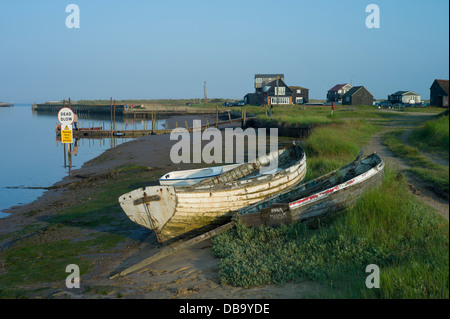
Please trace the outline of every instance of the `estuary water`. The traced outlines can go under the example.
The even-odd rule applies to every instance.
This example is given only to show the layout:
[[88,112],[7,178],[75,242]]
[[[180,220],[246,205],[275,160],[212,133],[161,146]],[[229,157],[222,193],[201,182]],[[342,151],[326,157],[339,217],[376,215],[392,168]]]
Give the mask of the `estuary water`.
[[[0,107],[0,218],[8,216],[2,211],[13,206],[28,204],[42,195],[46,190],[41,187],[49,187],[69,174],[70,170],[78,169],[86,162],[96,157],[108,149],[128,140],[119,138],[95,139],[81,139],[77,141],[78,151],[76,155],[71,155],[71,163],[69,163],[67,154],[68,148],[67,146],[65,159],[64,145],[57,141],[55,130],[58,123],[57,115],[32,112],[32,104],[19,104],[12,107]],[[109,129],[110,115],[92,115],[88,118],[79,115],[79,127],[100,126]],[[119,130],[123,128],[130,129],[134,128],[139,129],[151,127],[151,120],[140,120],[135,121],[116,116],[116,126]],[[161,119],[158,123],[158,128],[164,128],[165,120]]]

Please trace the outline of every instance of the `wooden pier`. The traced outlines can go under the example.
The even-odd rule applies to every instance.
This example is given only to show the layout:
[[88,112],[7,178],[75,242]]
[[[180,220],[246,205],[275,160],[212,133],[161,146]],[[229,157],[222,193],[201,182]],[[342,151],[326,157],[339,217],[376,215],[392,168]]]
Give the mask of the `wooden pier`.
[[[83,138],[136,138],[149,135],[158,135],[169,134],[176,128],[156,129],[128,130],[125,129],[121,130],[107,130],[100,127],[95,128],[81,128],[73,130],[73,137],[78,139]],[[225,121],[218,122],[201,126],[200,130],[203,131],[211,127],[215,127],[219,128],[225,126],[231,126],[239,122],[241,127],[246,127],[247,122],[256,120],[256,118],[247,118],[245,117],[232,119],[229,114],[229,120]],[[178,126],[178,128],[185,128],[189,133],[194,131],[194,127],[189,127],[187,122],[185,122],[185,126]],[[61,131],[57,126],[56,131],[57,136],[60,136]]]

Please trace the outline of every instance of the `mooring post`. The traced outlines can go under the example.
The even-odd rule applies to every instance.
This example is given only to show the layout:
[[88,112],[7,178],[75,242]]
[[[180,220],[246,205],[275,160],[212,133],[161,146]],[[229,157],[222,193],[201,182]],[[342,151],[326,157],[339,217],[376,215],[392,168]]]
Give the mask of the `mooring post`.
[[218,128],[218,119],[219,111],[219,107],[220,106],[216,105],[216,122],[215,127]]
[[114,111],[113,116],[114,120],[113,124],[114,122],[114,131],[116,128],[116,122],[115,118],[116,108],[116,101],[114,98]]

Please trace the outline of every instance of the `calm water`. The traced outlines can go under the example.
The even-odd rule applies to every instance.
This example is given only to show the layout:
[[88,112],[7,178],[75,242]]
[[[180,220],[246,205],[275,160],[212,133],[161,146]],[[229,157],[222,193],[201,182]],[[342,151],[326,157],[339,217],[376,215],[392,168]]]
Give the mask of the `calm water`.
[[[56,140],[55,128],[58,123],[56,114],[52,115],[33,112],[31,104],[20,104],[13,107],[0,107],[0,218],[7,215],[1,211],[13,206],[30,203],[43,194],[45,190],[39,189],[30,189],[26,187],[49,187],[69,174],[69,170],[78,169],[86,162],[94,158],[115,145],[119,145],[127,140],[119,138],[94,140],[90,139],[81,139],[77,142],[78,146],[78,156],[72,156],[72,166],[69,167],[68,158],[64,163],[64,146]],[[134,124],[137,129],[151,128],[151,121],[124,119],[116,117],[117,129],[132,129]],[[91,117],[88,118],[79,117],[79,126],[88,127],[89,125],[102,126],[108,129],[110,122],[109,115]],[[158,124],[159,129],[164,127],[165,120],[161,120]]]

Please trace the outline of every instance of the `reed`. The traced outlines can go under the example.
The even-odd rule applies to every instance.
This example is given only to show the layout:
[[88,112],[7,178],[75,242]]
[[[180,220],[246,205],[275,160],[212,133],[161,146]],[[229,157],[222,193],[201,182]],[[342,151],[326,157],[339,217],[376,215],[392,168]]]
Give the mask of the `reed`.
[[[212,253],[220,259],[219,276],[222,283],[235,286],[251,287],[272,284],[282,285],[288,282],[315,281],[321,288],[318,294],[308,297],[335,298],[448,298],[449,235],[448,222],[427,206],[418,201],[408,190],[407,181],[390,168],[386,167],[382,186],[367,192],[350,209],[320,224],[317,229],[310,229],[301,223],[285,225],[275,229],[266,227],[251,228],[238,224],[233,230],[212,239]],[[352,121],[345,124],[334,124],[316,129],[304,143],[305,150],[308,155],[308,178],[314,178],[354,159],[361,147],[377,129],[362,121]],[[368,264],[377,264],[380,269],[380,289],[368,289],[365,285],[366,274],[365,269]]]

